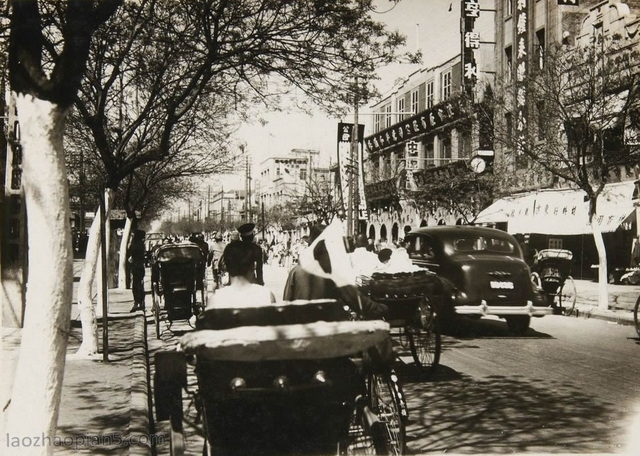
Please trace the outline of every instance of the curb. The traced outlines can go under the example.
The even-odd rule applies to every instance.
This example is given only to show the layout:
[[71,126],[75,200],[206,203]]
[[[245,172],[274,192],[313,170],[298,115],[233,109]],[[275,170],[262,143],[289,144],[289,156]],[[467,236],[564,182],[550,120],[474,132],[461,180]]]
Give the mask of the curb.
[[635,324],[633,318],[633,312],[631,311],[619,309],[615,309],[602,310],[596,307],[590,306],[576,306],[576,317],[584,318],[586,319],[593,318],[625,325],[633,326]]
[[147,352],[147,327],[145,313],[139,313],[136,318],[132,341],[134,353],[132,359],[131,396],[131,405],[129,431],[130,442],[128,455],[152,456],[152,438],[150,424],[149,370]]

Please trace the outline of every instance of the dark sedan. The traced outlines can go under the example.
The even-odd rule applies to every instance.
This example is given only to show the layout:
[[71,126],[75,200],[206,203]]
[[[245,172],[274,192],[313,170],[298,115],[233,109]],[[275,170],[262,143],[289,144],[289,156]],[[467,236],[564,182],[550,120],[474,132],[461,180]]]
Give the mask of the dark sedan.
[[525,262],[519,245],[515,238],[507,233],[496,229],[472,226],[435,226],[415,229],[406,235],[407,249],[410,258],[415,265],[426,268],[434,272],[440,277],[443,284],[443,292],[436,306],[444,322],[452,321],[458,315],[480,316],[494,315],[505,318],[511,331],[516,334],[523,334],[529,327],[531,316],[538,317],[553,313],[544,296],[532,285],[530,269]]

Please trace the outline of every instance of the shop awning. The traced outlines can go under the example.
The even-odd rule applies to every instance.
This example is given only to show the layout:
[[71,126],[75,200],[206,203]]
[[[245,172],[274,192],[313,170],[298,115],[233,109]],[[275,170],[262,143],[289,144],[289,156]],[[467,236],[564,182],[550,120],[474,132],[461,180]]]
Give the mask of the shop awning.
[[[565,189],[552,189],[509,196],[498,200],[481,212],[474,223],[489,223],[508,222],[507,229],[509,233],[531,233],[565,235],[590,234],[592,229],[589,223],[588,212],[589,206],[583,190]],[[635,181],[624,182],[607,184],[597,200],[597,212],[594,219],[602,232],[613,232],[635,212],[634,199]]]

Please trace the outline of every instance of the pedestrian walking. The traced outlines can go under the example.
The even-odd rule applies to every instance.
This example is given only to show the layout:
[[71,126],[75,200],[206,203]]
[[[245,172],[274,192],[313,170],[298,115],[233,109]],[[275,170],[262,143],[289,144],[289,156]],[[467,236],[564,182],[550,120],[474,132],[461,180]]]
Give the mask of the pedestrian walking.
[[131,283],[134,302],[134,305],[130,311],[145,310],[145,295],[144,284],[145,268],[144,264],[145,260],[145,246],[144,241],[146,232],[142,230],[135,230],[133,236],[131,243],[127,251],[127,262],[129,265],[129,269],[131,276]]

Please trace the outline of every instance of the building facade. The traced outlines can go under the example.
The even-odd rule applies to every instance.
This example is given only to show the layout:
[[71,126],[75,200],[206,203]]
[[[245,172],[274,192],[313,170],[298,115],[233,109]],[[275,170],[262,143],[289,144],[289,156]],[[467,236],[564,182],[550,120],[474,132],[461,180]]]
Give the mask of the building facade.
[[[462,0],[457,7],[460,18],[459,39],[449,41],[450,50],[448,59],[434,66],[421,69],[411,74],[389,94],[370,107],[374,116],[368,121],[365,137],[365,192],[369,214],[366,232],[369,238],[396,240],[415,227],[430,225],[459,223],[463,214],[433,205],[418,205],[411,199],[410,190],[419,187],[435,173],[456,173],[466,168],[471,159],[481,151],[494,151],[474,113],[474,105],[484,99],[486,87],[494,84],[494,68],[495,2],[491,0]],[[454,14],[457,6],[452,6]]]

